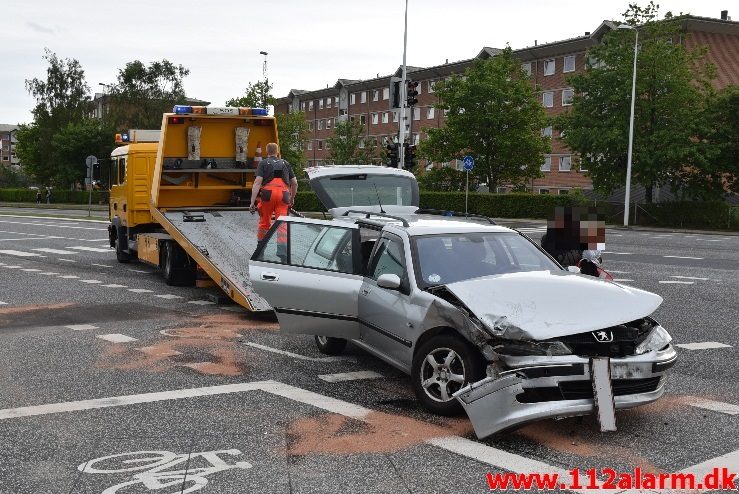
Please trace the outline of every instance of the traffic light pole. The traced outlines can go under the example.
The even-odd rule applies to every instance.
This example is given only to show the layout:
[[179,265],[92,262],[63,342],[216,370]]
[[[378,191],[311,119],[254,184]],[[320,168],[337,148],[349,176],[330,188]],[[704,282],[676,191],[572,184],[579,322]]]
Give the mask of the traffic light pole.
[[405,162],[405,151],[404,147],[405,137],[406,105],[407,91],[406,87],[407,79],[406,54],[407,48],[407,34],[408,0],[405,0],[405,6],[404,29],[404,45],[403,52],[402,75],[402,79],[400,88],[400,114],[398,119],[399,123],[399,161],[401,167]]

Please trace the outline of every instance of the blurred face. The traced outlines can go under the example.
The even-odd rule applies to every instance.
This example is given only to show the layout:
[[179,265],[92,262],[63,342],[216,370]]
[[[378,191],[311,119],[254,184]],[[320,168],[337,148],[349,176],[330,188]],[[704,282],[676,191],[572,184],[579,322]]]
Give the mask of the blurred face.
[[605,225],[604,221],[592,220],[579,221],[580,229],[580,242],[587,245],[589,250],[605,250]]

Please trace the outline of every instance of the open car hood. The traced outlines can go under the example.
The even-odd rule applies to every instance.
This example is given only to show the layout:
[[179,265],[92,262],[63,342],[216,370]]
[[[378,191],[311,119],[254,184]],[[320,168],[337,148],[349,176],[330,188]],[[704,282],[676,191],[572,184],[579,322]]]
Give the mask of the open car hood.
[[661,296],[646,291],[583,275],[578,275],[566,272],[538,271],[496,275],[457,282],[446,285],[447,289],[466,305],[487,328],[495,334],[504,338],[542,340],[606,328],[638,319],[650,315],[663,301]]
[[305,170],[311,186],[326,210],[334,217],[339,217],[349,210],[376,213],[383,211],[388,214],[413,214],[419,206],[419,190],[415,175],[405,170],[372,165],[345,165],[341,166],[332,166],[312,167]]

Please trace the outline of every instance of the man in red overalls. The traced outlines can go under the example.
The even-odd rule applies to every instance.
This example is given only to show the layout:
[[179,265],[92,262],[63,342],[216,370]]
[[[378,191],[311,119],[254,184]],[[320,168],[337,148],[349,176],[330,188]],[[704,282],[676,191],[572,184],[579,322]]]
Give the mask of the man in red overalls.
[[[258,209],[260,218],[257,235],[258,241],[262,241],[265,235],[271,226],[273,214],[275,218],[289,215],[289,208],[293,205],[298,186],[297,180],[293,171],[288,162],[277,157],[279,149],[277,143],[268,143],[266,147],[267,158],[260,162],[256,172],[256,176],[253,186],[250,207],[251,212]],[[287,233],[284,227],[277,232],[278,254],[286,255]],[[257,198],[261,199],[257,208],[256,204]]]

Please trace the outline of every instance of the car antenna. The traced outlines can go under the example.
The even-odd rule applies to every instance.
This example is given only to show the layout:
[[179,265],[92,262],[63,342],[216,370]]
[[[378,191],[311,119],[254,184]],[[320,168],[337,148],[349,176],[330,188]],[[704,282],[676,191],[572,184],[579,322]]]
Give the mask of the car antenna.
[[380,211],[383,215],[384,214],[386,213],[383,208],[381,202],[378,190],[376,184],[377,183],[373,183],[376,193],[378,201],[378,205],[380,206]]

